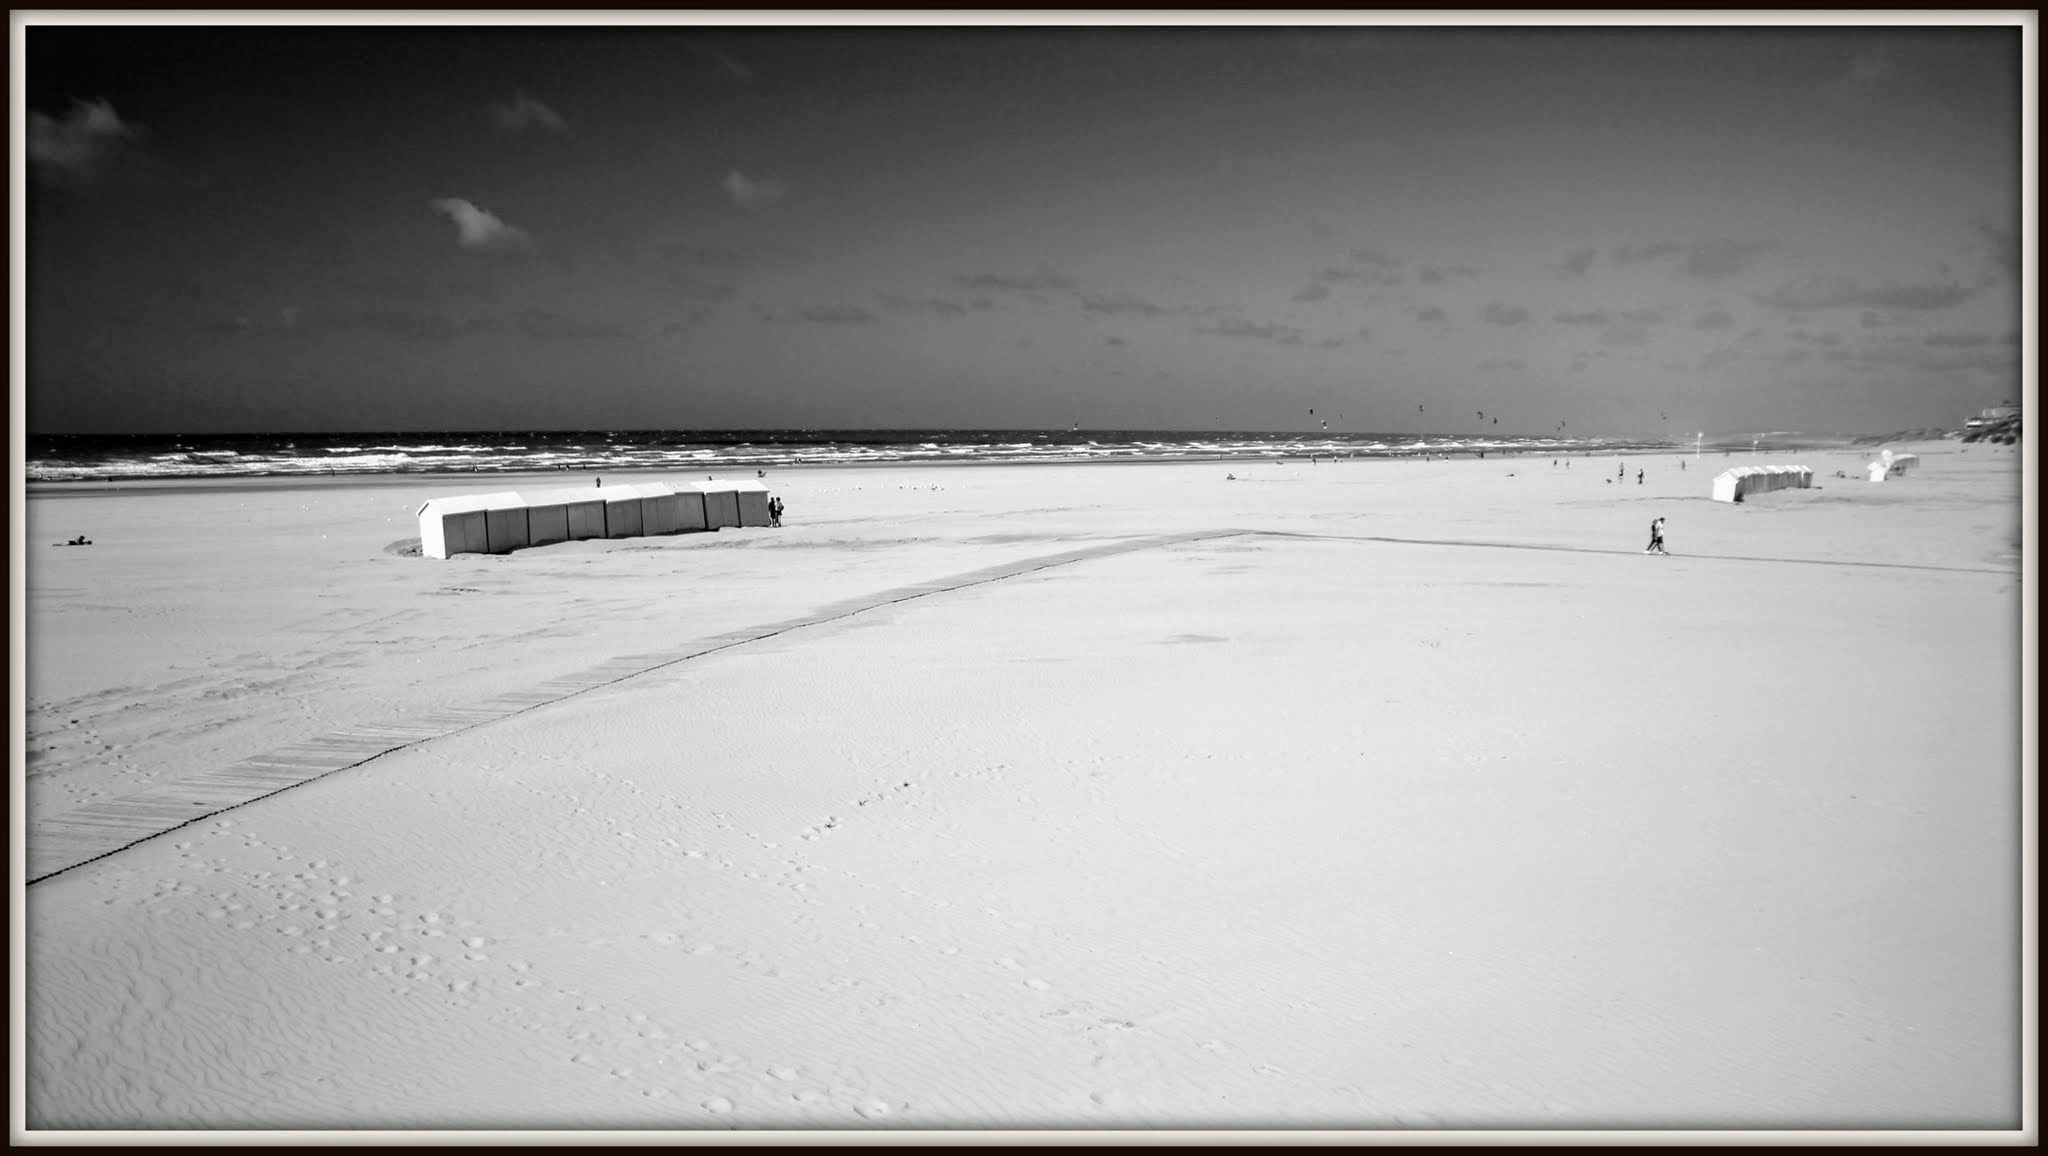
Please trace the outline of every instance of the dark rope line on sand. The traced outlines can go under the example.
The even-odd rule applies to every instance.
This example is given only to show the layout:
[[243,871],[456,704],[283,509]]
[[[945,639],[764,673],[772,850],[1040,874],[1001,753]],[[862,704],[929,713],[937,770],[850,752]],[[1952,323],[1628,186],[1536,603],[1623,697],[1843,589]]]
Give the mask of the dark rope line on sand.
[[[1369,535],[1330,534],[1272,530],[1242,530],[1240,534],[1315,540],[1361,541],[1400,544],[1510,549],[1620,556],[1638,555],[1642,551],[1546,544],[1499,542],[1471,539],[1438,539]],[[1997,575],[2017,577],[2018,571],[1987,568],[1941,566],[1907,563],[1686,553],[1672,556],[1699,559],[1823,566],[1848,566],[1872,568]]]
[[[1191,542],[1243,536],[1413,545],[1528,550],[1626,556],[1639,551],[1458,539],[1435,539],[1234,528],[1157,535],[1113,542],[970,572],[932,582],[892,588],[845,606],[733,638],[486,719],[392,746],[303,780],[209,810],[90,857],[27,880],[31,885],[187,826],[397,752],[476,729],[686,662],[802,629],[842,620],[874,609],[1005,580],[1077,562]],[[1841,566],[2013,576],[2011,571],[1898,563],[1716,555],[1684,555],[1689,558],[1803,565]]]
[[[27,880],[25,886],[43,881],[188,826],[344,771],[361,767],[384,756],[470,731],[698,658],[801,629],[844,619],[870,610],[931,595],[954,591],[1094,558],[1208,538],[1235,536],[1243,531],[1223,530],[1153,536],[1075,550],[967,573],[950,580],[891,589],[847,607],[760,630],[563,693],[559,696],[435,734],[403,742],[296,782],[212,808],[99,853]],[[175,790],[179,784],[173,783],[159,789]]]

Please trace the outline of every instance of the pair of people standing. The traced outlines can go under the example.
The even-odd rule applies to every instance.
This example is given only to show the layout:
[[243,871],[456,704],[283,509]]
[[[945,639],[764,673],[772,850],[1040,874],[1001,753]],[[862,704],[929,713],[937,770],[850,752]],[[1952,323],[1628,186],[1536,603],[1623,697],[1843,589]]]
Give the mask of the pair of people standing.
[[779,527],[781,523],[781,518],[784,507],[780,497],[771,497],[768,504],[768,510],[771,527]]
[[1664,547],[1663,532],[1665,521],[1664,517],[1658,517],[1652,522],[1650,531],[1651,535],[1649,544],[1643,552],[1647,554],[1656,554],[1663,555],[1668,554]]

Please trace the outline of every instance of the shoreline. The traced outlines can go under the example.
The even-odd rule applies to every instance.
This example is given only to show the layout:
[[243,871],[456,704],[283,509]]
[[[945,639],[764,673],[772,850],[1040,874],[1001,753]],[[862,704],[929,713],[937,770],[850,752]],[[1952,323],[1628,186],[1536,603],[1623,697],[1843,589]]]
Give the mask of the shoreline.
[[[70,497],[117,494],[184,493],[214,491],[265,492],[350,486],[381,488],[446,484],[468,486],[479,483],[572,485],[588,477],[646,478],[696,474],[697,469],[685,467],[630,467],[618,469],[387,472],[238,474],[121,479],[23,480],[27,497]],[[734,466],[707,470],[707,475],[746,475],[751,470],[804,473],[837,470],[1086,466],[1147,467],[1185,465],[1222,465],[1311,464],[1311,454],[1149,456],[862,460],[782,463],[769,467]],[[1728,449],[1696,456],[1684,447],[1546,453],[1529,450],[1441,453],[1313,454],[1314,464],[1521,461],[1547,457],[1603,459],[1681,457],[1706,463],[1716,458],[1782,458],[1787,455],[1844,454],[1871,458],[1879,447],[1842,446],[1750,451]],[[1947,445],[1943,442],[1899,443],[1908,446]]]

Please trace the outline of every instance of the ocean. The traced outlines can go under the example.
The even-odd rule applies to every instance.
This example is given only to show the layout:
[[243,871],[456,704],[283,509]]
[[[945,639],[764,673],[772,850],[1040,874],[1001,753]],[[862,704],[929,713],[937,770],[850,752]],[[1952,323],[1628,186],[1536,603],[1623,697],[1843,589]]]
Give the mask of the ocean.
[[191,478],[404,474],[520,474],[547,471],[753,470],[781,466],[887,463],[1130,460],[1254,460],[1303,457],[1395,457],[1429,455],[1612,453],[1681,449],[1672,442],[1655,439],[1538,437],[1500,435],[1147,431],[1125,430],[781,430],[667,430],[165,435],[35,435],[28,438],[24,477],[30,484]]

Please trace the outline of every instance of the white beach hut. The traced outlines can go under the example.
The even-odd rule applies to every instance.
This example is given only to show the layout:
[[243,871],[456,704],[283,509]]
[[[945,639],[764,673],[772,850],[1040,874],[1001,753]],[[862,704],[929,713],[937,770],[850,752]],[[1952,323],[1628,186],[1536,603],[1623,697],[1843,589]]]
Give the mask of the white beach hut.
[[519,497],[528,504],[529,516],[529,543],[535,547],[563,541],[606,537],[605,508],[600,488],[580,487],[519,492]]
[[444,559],[458,553],[500,553],[528,543],[525,505],[515,493],[503,492],[432,499],[422,504],[418,511],[422,555]]
[[672,485],[658,481],[629,486],[624,489],[639,493],[641,500],[641,532],[646,535],[664,535],[678,533],[684,528],[685,520],[683,501]]
[[741,525],[738,481],[707,480],[688,484],[702,494],[707,528],[715,530],[724,527]]
[[1713,479],[1711,494],[1713,501],[1734,502],[1739,496],[1742,474],[1747,472],[1745,467],[1736,467],[1722,472]]
[[713,528],[708,522],[704,492],[696,488],[693,483],[684,481],[662,483],[674,493],[677,501],[678,531],[701,531]]
[[1794,465],[1773,465],[1769,466],[1737,466],[1724,471],[1713,479],[1711,494],[1714,501],[1739,502],[1749,494],[1789,488],[1810,488],[1812,472],[1809,467]]
[[506,553],[531,544],[528,508],[517,493],[509,492],[498,496],[498,500],[486,509],[487,540],[490,553]]
[[637,486],[623,485],[597,491],[603,502],[606,524],[606,537],[615,539],[643,535],[642,496]]
[[736,489],[738,525],[752,527],[767,527],[770,523],[768,507],[769,489],[764,482],[743,480],[735,483]]

